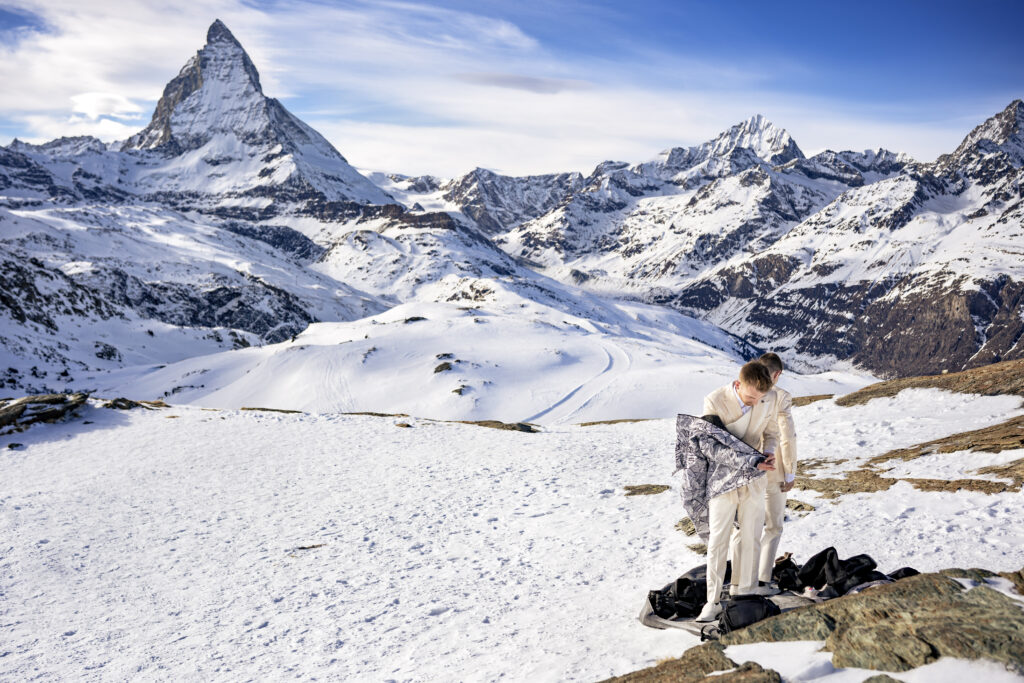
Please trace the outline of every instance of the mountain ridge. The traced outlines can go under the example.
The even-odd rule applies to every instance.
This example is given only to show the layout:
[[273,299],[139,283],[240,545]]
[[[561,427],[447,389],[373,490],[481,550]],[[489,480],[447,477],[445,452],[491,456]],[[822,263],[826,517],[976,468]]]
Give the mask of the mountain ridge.
[[[532,302],[607,319],[612,300],[642,301],[670,307],[718,326],[748,343],[736,348],[778,350],[792,367],[814,370],[847,360],[880,375],[933,372],[1017,357],[1024,352],[1019,324],[1024,272],[1010,256],[1020,236],[1024,106],[1019,99],[972,130],[954,151],[927,165],[885,149],[804,154],[789,132],[757,113],[701,144],[670,148],[646,162],[600,162],[590,174],[558,173],[515,177],[479,168],[453,179],[358,173],[328,141],[262,92],[257,69],[232,33],[218,20],[209,27],[206,43],[168,83],[147,127],[121,144],[106,144],[89,137],[61,138],[38,146],[16,141],[0,149],[0,217],[8,225],[47,225],[47,230],[0,242],[13,263],[30,258],[60,266],[51,256],[63,253],[65,276],[106,296],[119,289],[96,272],[148,295],[112,298],[146,318],[158,310],[142,303],[170,287],[193,312],[224,296],[247,313],[235,315],[230,305],[213,307],[213,317],[161,312],[171,322],[233,329],[250,343],[273,342],[305,325],[402,303],[456,301],[505,307]],[[119,262],[53,247],[67,228],[117,230],[135,224],[139,204],[160,207],[144,220],[177,223],[190,238],[177,245],[160,242],[169,259],[206,263],[227,280],[163,274],[147,259]],[[273,277],[255,285],[250,255],[273,253],[290,269],[364,302],[342,314]],[[281,303],[277,314],[257,311],[260,288]],[[211,252],[232,263],[229,273],[207,260]],[[278,332],[268,321],[287,310]],[[214,229],[218,245],[199,235]],[[26,283],[27,270],[10,281]]]

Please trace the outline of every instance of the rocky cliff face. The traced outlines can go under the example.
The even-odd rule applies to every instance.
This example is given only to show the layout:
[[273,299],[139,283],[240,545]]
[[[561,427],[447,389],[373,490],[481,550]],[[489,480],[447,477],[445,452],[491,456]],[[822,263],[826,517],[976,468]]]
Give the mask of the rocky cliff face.
[[954,153],[931,164],[907,164],[892,178],[852,188],[798,224],[764,250],[710,270],[672,292],[658,292],[652,298],[703,315],[760,346],[787,348],[795,359],[825,358],[846,359],[886,376],[937,373],[1023,357],[1022,323],[1024,276],[1017,246],[1024,242],[1021,202],[1021,102],[1017,102],[973,131]]
[[504,176],[478,168],[463,177],[450,181],[441,187],[444,199],[460,207],[461,211],[489,235],[505,232],[515,226],[551,211],[582,186],[583,177],[577,173],[552,174],[539,176],[514,177]]

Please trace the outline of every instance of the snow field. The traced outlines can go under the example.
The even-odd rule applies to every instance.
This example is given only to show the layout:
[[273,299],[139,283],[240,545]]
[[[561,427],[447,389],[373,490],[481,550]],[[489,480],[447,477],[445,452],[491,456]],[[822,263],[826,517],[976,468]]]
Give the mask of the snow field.
[[[599,324],[536,304],[513,312],[421,303],[401,305],[374,317],[352,322],[314,324],[293,341],[192,358],[164,367],[141,366],[92,377],[101,395],[128,395],[143,398],[171,397],[172,402],[228,409],[253,406],[321,412],[397,412],[440,419],[491,419],[557,424],[611,419],[669,417],[681,403],[693,402],[699,411],[701,396],[734,378],[741,362],[733,354],[708,345],[730,346],[733,340],[705,323],[649,306],[622,304],[615,309],[622,322]],[[817,375],[787,375],[785,384],[798,394],[845,393],[871,381],[862,374],[831,372]],[[451,369],[435,372],[445,362]]]
[[[534,435],[419,419],[223,411],[177,406],[167,410],[119,412],[90,407],[78,422],[34,428],[16,437],[25,448],[1,451],[0,539],[0,619],[5,633],[0,651],[0,680],[45,676],[86,680],[316,677],[327,680],[593,680],[642,668],[698,643],[694,636],[645,629],[634,620],[644,595],[705,560],[685,547],[697,541],[672,528],[685,514],[676,490],[653,496],[624,496],[625,484],[671,483],[675,422],[667,419],[587,427],[557,425]],[[831,503],[803,490],[790,495],[818,507],[806,516],[791,515],[781,545],[802,560],[831,544],[844,556],[867,551],[885,572],[907,564],[925,572],[955,565],[1014,571],[1024,566],[1024,537],[1017,523],[1024,509],[1021,494],[925,493],[900,482],[887,492],[848,496]],[[923,440],[999,422],[1016,411],[1006,397],[969,397],[926,389],[848,409],[826,401],[795,410],[802,458],[830,460],[861,448],[851,418],[868,425],[893,419],[897,407],[922,427],[911,438]],[[883,430],[870,452],[901,446]],[[837,476],[827,463],[816,476]]]

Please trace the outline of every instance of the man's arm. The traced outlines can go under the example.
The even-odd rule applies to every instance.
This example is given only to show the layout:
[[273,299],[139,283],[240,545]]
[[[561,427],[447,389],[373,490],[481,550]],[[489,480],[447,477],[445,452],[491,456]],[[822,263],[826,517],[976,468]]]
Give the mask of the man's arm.
[[792,415],[792,399],[788,392],[779,392],[780,401],[777,424],[780,435],[779,455],[785,476],[784,491],[789,491],[793,486],[795,479],[797,458],[795,425]]

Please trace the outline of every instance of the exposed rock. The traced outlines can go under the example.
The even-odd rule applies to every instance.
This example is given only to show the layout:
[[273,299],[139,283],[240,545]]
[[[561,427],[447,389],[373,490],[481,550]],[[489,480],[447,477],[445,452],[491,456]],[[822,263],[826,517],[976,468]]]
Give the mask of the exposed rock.
[[273,412],[289,414],[303,414],[303,411],[287,409],[283,409],[259,407],[241,407],[240,410],[245,411],[254,411]]
[[802,407],[816,402],[833,398],[834,394],[824,394],[820,395],[815,395],[796,397],[792,398],[792,405],[796,407]]
[[645,485],[628,485],[624,486],[626,496],[645,495],[653,495],[661,493],[670,489],[671,487],[666,485],[643,484]]
[[101,407],[109,409],[128,410],[141,407],[141,408],[152,409],[140,403],[123,397],[119,397],[110,400],[102,404]]
[[1005,450],[1024,449],[1024,416],[1019,416],[999,424],[972,431],[959,433],[906,448],[894,450],[872,458],[868,461],[868,465],[877,465],[893,459],[908,461],[934,453],[949,453],[962,451],[999,453]]
[[72,394],[55,394],[35,395],[23,397],[10,402],[0,409],[0,426],[5,434],[23,430],[33,424],[40,422],[52,423],[63,419],[85,403],[89,395],[85,393],[74,393]]
[[951,373],[902,378],[876,383],[836,399],[837,405],[848,406],[863,404],[874,398],[892,396],[907,388],[937,388],[955,392],[986,395],[1012,394],[1024,397],[1024,359],[999,362],[982,367]]
[[732,683],[779,683],[782,679],[776,671],[764,669],[752,661],[740,666],[725,655],[723,646],[717,642],[710,642],[689,649],[679,658],[660,662],[655,666],[618,677],[608,679],[603,683],[689,683],[708,680]]
[[531,433],[535,433],[539,431],[533,425],[526,423],[506,423],[495,420],[489,420],[467,421],[459,420],[454,422],[462,424],[468,424],[502,430],[517,431]]
[[458,205],[464,214],[473,219],[484,232],[492,235],[506,231],[528,220],[542,215],[555,208],[584,183],[580,173],[569,173],[519,177],[503,176],[479,167],[469,173],[444,185],[444,199]]
[[786,502],[786,508],[798,512],[810,512],[816,510],[813,505],[794,499],[788,498]]
[[706,544],[701,543],[697,544],[688,545],[687,548],[693,552],[699,555],[706,555],[708,548]]
[[967,590],[952,578],[938,574],[922,574],[868,589],[861,593],[842,597],[786,612],[721,637],[723,645],[764,642],[825,640],[825,650],[833,653],[832,664],[838,668],[853,667],[886,671],[906,671],[931,663],[942,657],[992,660],[1003,663],[1013,672],[1024,673],[1024,613],[1020,603],[983,584]]
[[681,531],[688,536],[692,536],[696,534],[695,525],[689,517],[686,517],[677,522],[674,528]]
[[317,244],[301,233],[287,226],[261,225],[228,220],[224,222],[220,227],[235,234],[261,241],[281,251],[290,255],[302,263],[313,263],[322,257],[327,249]]

